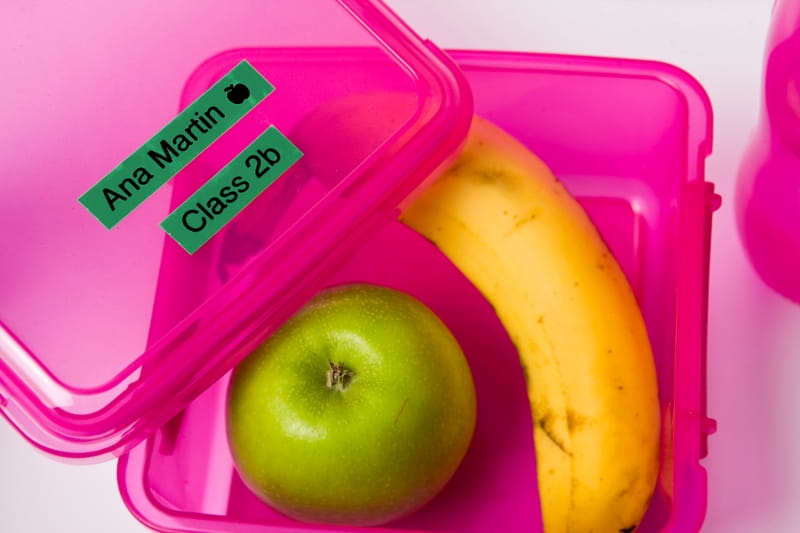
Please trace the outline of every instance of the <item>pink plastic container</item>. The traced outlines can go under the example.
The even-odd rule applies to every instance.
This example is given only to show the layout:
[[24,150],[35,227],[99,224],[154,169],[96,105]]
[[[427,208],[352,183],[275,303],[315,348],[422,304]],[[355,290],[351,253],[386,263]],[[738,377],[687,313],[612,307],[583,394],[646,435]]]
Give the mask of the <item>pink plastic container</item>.
[[[454,158],[475,111],[503,127],[536,152],[582,201],[620,261],[639,298],[655,351],[664,421],[662,470],[658,490],[641,532],[698,532],[705,512],[706,478],[701,462],[713,424],[705,410],[705,363],[708,263],[712,213],[720,201],[704,178],[704,161],[711,148],[711,107],[701,87],[682,71],[660,63],[569,56],[457,51],[447,55],[419,37],[378,0],[184,0],[117,3],[89,0],[79,3],[4,3],[0,9],[0,68],[15,85],[0,103],[4,124],[0,139],[0,224],[0,352],[0,412],[34,445],[62,459],[94,461],[120,456],[119,485],[125,502],[143,522],[162,532],[341,531],[295,523],[275,513],[246,490],[233,469],[222,425],[223,396],[230,370],[321,287],[345,281],[367,281],[404,289],[433,308],[459,338],[473,370],[479,397],[478,427],[471,449],[452,482],[427,508],[384,529],[388,531],[538,531],[540,522],[531,423],[521,370],[511,343],[483,297],[431,245],[395,220],[406,197]],[[76,199],[243,58],[277,87],[275,91],[112,230],[105,229]],[[306,155],[192,256],[186,253],[158,227],[163,218],[271,124],[277,127]],[[356,108],[372,120],[351,145],[331,151],[324,140],[338,135],[336,122],[310,139],[300,133],[304,117],[338,98],[389,93],[398,97],[388,108]]]
[[742,160],[736,194],[736,212],[740,233],[752,264],[763,280],[777,292],[800,304],[800,193],[800,3],[796,0],[777,0],[773,7],[772,22],[766,44],[764,67],[764,81],[760,120],[749,147]]
[[[700,464],[713,423],[705,414],[705,339],[706,295],[711,214],[720,203],[711,185],[703,180],[703,162],[711,147],[710,106],[701,88],[685,73],[663,64],[594,58],[483,52],[454,51],[450,53],[466,74],[473,92],[476,112],[504,127],[541,156],[580,199],[611,246],[637,292],[655,350],[664,420],[663,463],[657,495],[639,531],[646,532],[699,532],[706,508],[706,473]],[[446,322],[461,343],[473,370],[479,400],[477,429],[472,446],[453,480],[433,502],[412,516],[375,531],[466,532],[541,530],[531,423],[523,379],[515,351],[488,304],[469,282],[427,241],[396,221],[365,241],[343,266],[327,271],[326,285],[359,280],[402,289],[426,303]],[[125,502],[139,519],[156,530],[213,532],[352,531],[347,528],[309,526],[281,516],[251,494],[235,472],[224,435],[224,400],[228,379],[227,375],[149,439],[120,460],[119,481]],[[245,53],[256,64],[273,65],[284,52],[267,50],[233,52],[232,62]],[[364,61],[360,51],[343,48],[335,51],[337,68]],[[314,52],[296,51],[295,61],[314,61]],[[219,264],[206,265],[210,273],[218,271]]]
[[[119,455],[157,429],[224,374],[317,290],[331,266],[341,262],[365,235],[395,218],[398,203],[451,156],[464,139],[471,115],[470,92],[462,75],[442,52],[417,37],[382,4],[368,0],[219,1],[133,2],[120,5],[94,0],[77,7],[57,2],[27,6],[15,3],[0,7],[0,35],[13,45],[0,52],[4,77],[17,81],[0,104],[3,120],[0,166],[6,179],[0,180],[0,249],[14,253],[0,261],[0,410],[34,445],[65,459],[97,460]],[[272,124],[288,135],[299,120],[329,100],[359,92],[392,92],[401,100],[390,117],[375,114],[372,127],[350,151],[329,155],[324,188],[308,181],[305,167],[298,163],[193,255],[186,254],[159,226],[169,212]],[[115,227],[108,231],[77,201],[80,196],[175,117],[176,113],[235,65],[223,51],[244,48],[274,50],[273,65],[259,64],[276,90]],[[336,133],[334,125],[310,143],[297,141],[306,158],[318,157],[323,139]],[[334,45],[360,50],[362,61],[339,67]],[[303,63],[294,60],[298,45],[310,50]]]

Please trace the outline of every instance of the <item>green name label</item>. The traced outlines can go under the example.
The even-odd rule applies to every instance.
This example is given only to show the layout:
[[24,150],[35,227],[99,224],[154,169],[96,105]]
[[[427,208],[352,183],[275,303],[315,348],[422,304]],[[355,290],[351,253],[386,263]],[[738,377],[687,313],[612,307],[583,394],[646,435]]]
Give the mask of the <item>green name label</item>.
[[191,254],[197,250],[289,168],[304,154],[277,129],[273,125],[261,135],[176,209],[161,223],[161,227],[179,244]]
[[242,61],[178,115],[160,131],[78,199],[106,228],[112,228],[196,157],[275,89],[246,61]]

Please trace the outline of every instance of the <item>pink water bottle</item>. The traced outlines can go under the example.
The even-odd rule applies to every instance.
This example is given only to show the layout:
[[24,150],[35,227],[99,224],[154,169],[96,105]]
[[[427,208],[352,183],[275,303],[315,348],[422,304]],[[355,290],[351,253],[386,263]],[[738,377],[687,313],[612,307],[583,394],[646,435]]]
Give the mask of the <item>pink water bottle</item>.
[[741,164],[736,193],[736,214],[740,233],[751,262],[763,280],[776,291],[800,304],[800,0],[775,0],[766,47],[762,106],[758,126]]

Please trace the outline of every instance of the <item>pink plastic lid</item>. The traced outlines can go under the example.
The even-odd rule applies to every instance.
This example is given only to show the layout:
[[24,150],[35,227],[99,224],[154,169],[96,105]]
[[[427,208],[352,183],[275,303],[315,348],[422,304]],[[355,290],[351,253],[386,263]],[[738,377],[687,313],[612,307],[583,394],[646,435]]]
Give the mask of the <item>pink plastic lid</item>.
[[[1,67],[7,87],[0,105],[4,127],[0,131],[0,250],[0,409],[25,437],[48,452],[70,459],[96,459],[124,453],[221,377],[315,292],[325,271],[346,258],[360,241],[395,217],[404,199],[440,166],[447,164],[465,137],[473,109],[466,81],[448,58],[428,42],[423,42],[378,0],[147,1],[122,3],[94,0],[83,2],[10,2],[0,6]],[[274,91],[109,230],[78,199],[244,59],[274,86]],[[160,223],[269,128],[273,126],[305,154],[192,255],[166,234]],[[345,150],[331,150],[325,140],[337,135],[336,115],[343,113],[364,116],[358,143]],[[328,118],[330,129],[308,132],[302,119],[312,113]],[[336,65],[335,56],[344,49],[363,58]]]

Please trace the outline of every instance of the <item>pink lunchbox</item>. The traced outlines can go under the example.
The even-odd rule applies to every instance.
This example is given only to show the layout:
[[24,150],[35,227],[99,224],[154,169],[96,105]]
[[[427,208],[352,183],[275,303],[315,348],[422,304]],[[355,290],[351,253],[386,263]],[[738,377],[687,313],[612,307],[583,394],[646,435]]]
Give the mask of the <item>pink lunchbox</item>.
[[[0,166],[10,178],[0,181],[3,250],[13,250],[0,265],[0,406],[5,417],[34,445],[65,460],[94,461],[119,457],[119,487],[125,503],[142,522],[159,531],[211,532],[356,531],[300,523],[281,516],[251,494],[234,471],[224,432],[224,395],[231,369],[321,287],[345,281],[366,281],[402,289],[428,304],[454,332],[469,359],[478,392],[478,422],[473,443],[457,474],[438,497],[414,515],[373,531],[540,531],[531,422],[521,368],[504,330],[475,288],[429,243],[397,221],[398,208],[413,190],[454,160],[474,112],[504,127],[543,159],[584,205],[626,272],[642,308],[655,353],[664,425],[661,474],[655,496],[639,532],[698,532],[706,509],[705,438],[715,429],[705,407],[707,283],[712,213],[721,201],[704,177],[704,162],[711,149],[711,107],[703,90],[686,72],[662,63],[603,58],[462,50],[444,52],[419,37],[378,0],[143,2],[115,5],[97,0],[79,5],[17,5],[0,7],[0,31],[12,44],[0,57],[18,90],[0,104],[7,119]],[[188,253],[159,227],[162,220],[271,125],[289,138],[304,116],[333,99],[377,92],[402,94],[411,105],[388,117],[376,112],[375,122],[349,150],[325,150],[325,139],[337,135],[335,123],[312,142],[297,144],[304,157],[193,253]],[[107,230],[77,199],[243,59],[268,80],[276,89],[113,228]],[[311,172],[303,159],[325,156],[324,175]]]

